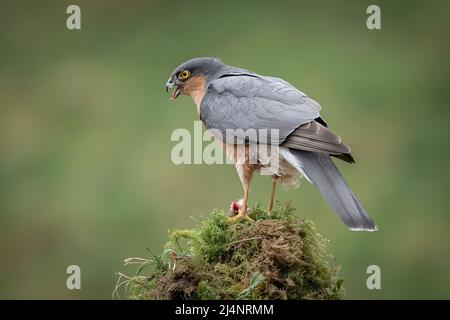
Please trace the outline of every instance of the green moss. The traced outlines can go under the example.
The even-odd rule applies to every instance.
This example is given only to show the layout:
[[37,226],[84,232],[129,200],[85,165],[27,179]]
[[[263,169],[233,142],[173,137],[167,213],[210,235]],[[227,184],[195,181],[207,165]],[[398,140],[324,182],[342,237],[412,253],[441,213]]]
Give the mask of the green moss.
[[224,211],[216,210],[209,216],[200,221],[197,227],[191,230],[176,230],[170,233],[170,241],[166,244],[163,252],[159,256],[152,254],[152,258],[128,260],[127,264],[134,263],[139,266],[135,276],[130,277],[120,273],[115,294],[131,299],[316,299],[344,299],[345,295],[338,269],[334,264],[332,258],[325,250],[327,242],[317,231],[313,223],[299,217],[292,205],[278,203],[270,216],[258,205],[249,213],[256,222],[252,223],[246,221],[233,224],[227,222],[228,215]]

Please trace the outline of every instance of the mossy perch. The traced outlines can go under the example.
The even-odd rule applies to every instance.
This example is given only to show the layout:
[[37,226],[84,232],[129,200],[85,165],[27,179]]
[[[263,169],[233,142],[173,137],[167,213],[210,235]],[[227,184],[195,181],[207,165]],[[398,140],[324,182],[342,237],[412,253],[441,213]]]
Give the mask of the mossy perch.
[[[338,269],[334,264],[330,255],[325,250],[327,242],[316,230],[312,222],[300,218],[291,205],[278,203],[270,216],[258,206],[252,209],[250,214],[255,223],[245,222],[231,224],[227,222],[228,215],[223,211],[217,210],[200,222],[196,228],[189,230],[176,230],[170,233],[170,239],[161,255],[153,255],[152,259],[128,258],[125,264],[138,264],[139,268],[133,277],[120,273],[114,294],[117,299],[121,288],[121,296],[130,299],[268,299],[345,299],[345,295]],[[145,276],[144,272],[148,268],[152,270]]]

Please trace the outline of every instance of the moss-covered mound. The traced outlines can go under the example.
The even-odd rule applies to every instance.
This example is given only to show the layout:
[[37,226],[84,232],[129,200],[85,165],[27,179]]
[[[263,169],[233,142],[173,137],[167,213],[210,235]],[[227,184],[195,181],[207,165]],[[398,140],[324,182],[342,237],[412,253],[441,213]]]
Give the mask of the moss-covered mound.
[[343,299],[345,295],[338,269],[334,265],[330,256],[325,251],[326,241],[316,230],[312,222],[300,218],[289,204],[278,204],[270,216],[258,206],[252,209],[250,215],[255,220],[254,224],[248,221],[231,224],[227,222],[228,215],[223,211],[217,210],[200,222],[196,228],[189,230],[176,230],[170,233],[170,239],[161,255],[152,255],[150,259],[132,258],[125,260],[126,264],[138,264],[138,269],[134,277],[120,273],[114,295],[132,299]]

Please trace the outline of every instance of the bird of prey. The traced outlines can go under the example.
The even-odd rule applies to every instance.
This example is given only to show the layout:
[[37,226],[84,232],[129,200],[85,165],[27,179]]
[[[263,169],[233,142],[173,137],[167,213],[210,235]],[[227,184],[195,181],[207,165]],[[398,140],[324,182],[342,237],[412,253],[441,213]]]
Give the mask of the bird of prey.
[[[219,58],[203,57],[189,60],[176,67],[166,84],[166,91],[173,87],[172,99],[176,99],[181,94],[190,96],[194,102],[200,118],[207,129],[213,129],[221,134],[218,142],[222,144],[227,154],[234,158],[236,168],[244,190],[243,204],[238,214],[228,219],[233,223],[242,219],[252,220],[248,217],[248,201],[250,181],[254,172],[270,166],[259,158],[250,163],[247,156],[237,158],[236,148],[243,145],[247,153],[249,146],[267,145],[272,148],[277,147],[279,159],[276,170],[272,175],[272,186],[268,213],[272,210],[277,182],[286,185],[298,184],[299,179],[304,177],[315,186],[345,224],[352,230],[376,231],[377,227],[332,161],[331,156],[349,163],[355,163],[349,146],[342,142],[340,137],[328,128],[326,123],[320,115],[320,105],[315,101],[286,81],[279,78],[261,75],[248,70],[224,64]],[[254,137],[242,136],[248,129],[272,131],[277,129],[277,136],[264,141],[259,141],[259,136]]]

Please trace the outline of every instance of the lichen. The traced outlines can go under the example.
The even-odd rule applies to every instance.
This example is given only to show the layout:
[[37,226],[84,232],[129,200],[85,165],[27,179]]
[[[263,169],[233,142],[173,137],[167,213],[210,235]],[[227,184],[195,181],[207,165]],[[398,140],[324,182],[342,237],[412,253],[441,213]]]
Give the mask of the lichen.
[[317,231],[313,223],[300,217],[289,203],[285,204],[277,203],[270,216],[258,205],[251,210],[250,215],[256,222],[243,222],[231,224],[227,222],[228,215],[223,210],[214,210],[211,215],[201,220],[196,228],[189,230],[176,230],[169,233],[170,239],[160,256],[151,253],[152,257],[147,259],[133,258],[127,260],[127,264],[134,263],[140,266],[134,277],[120,273],[114,295],[131,299],[195,299],[203,300],[216,299],[346,299],[342,279],[332,257],[325,250],[327,242]]

